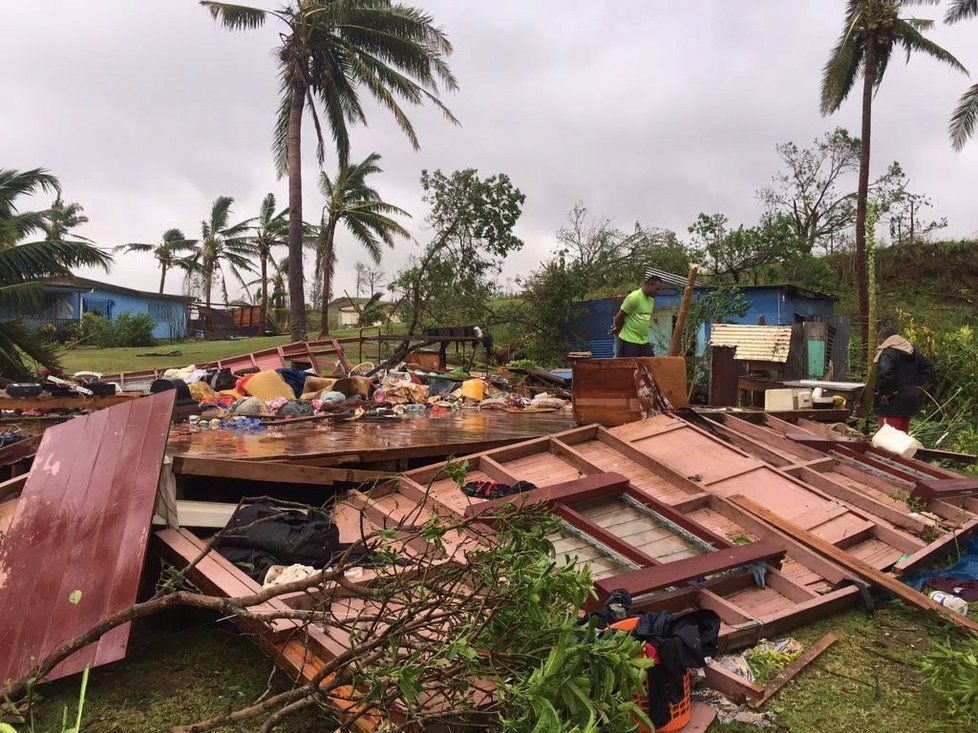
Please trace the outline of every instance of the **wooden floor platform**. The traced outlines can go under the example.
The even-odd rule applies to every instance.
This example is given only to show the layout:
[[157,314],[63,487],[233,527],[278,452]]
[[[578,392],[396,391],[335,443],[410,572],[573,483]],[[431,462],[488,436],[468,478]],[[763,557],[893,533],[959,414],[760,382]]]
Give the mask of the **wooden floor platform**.
[[568,411],[545,413],[510,413],[498,411],[464,410],[381,421],[363,419],[352,422],[309,421],[269,428],[262,432],[247,432],[228,429],[191,431],[188,425],[174,425],[171,429],[167,451],[170,456],[266,461],[290,461],[322,466],[380,462],[405,459],[468,454],[566,430],[575,426],[572,413]]

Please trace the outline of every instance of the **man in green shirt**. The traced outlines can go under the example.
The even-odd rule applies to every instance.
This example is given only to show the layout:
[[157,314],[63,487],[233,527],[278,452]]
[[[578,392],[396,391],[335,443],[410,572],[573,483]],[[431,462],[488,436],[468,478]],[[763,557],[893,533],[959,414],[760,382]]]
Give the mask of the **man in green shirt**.
[[654,274],[647,273],[642,287],[631,292],[623,301],[614,319],[612,331],[617,336],[617,357],[623,358],[655,356],[649,340],[650,321],[654,306],[654,297],[662,288],[662,279]]

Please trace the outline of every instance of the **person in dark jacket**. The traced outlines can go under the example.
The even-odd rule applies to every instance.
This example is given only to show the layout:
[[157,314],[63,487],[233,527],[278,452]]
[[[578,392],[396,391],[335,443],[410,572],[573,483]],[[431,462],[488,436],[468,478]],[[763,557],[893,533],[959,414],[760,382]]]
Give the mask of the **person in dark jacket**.
[[895,329],[882,329],[879,335],[879,344],[875,357],[877,369],[874,404],[880,427],[887,424],[904,432],[909,432],[911,418],[920,411],[920,386],[933,375],[934,365],[917,347],[898,334]]

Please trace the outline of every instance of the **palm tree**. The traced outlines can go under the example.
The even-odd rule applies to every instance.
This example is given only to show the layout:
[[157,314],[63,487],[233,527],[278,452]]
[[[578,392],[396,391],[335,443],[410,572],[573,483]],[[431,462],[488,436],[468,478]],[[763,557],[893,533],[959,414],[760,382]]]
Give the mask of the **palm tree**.
[[71,230],[89,221],[88,217],[84,215],[82,206],[77,203],[64,204],[60,192],[46,214],[46,221],[42,226],[47,241],[60,241],[66,239],[70,233],[72,239],[91,242],[91,240],[76,234],[71,234]]
[[196,264],[189,254],[180,255],[180,253],[191,253],[195,248],[198,241],[186,238],[179,228],[171,228],[164,232],[160,242],[156,244],[142,243],[129,243],[116,247],[116,251],[123,252],[151,252],[158,263],[161,273],[159,292],[163,294],[167,272],[175,267],[184,271],[185,275],[191,275],[196,269]]
[[234,198],[220,195],[214,202],[208,219],[201,222],[201,235],[194,258],[203,285],[206,307],[211,307],[212,288],[215,278],[220,279],[225,303],[227,300],[227,286],[223,268],[224,264],[243,286],[241,271],[253,272],[249,257],[255,253],[248,235],[250,219],[230,226],[229,221],[231,209]]
[[[44,302],[41,280],[51,277],[72,277],[72,268],[80,266],[100,267],[107,271],[112,259],[107,253],[85,242],[62,239],[23,241],[35,232],[44,231],[48,211],[21,211],[16,199],[43,191],[61,191],[57,179],[42,168],[23,171],[0,169],[0,309],[14,314],[40,310]],[[30,333],[17,318],[0,320],[0,375],[19,379],[29,372],[24,356],[51,369],[57,366],[58,354],[53,346]]]
[[260,317],[259,332],[264,334],[267,323],[268,293],[269,278],[268,267],[270,262],[275,267],[272,253],[274,248],[287,244],[288,223],[287,211],[275,212],[276,204],[276,199],[273,193],[268,193],[262,202],[259,214],[255,221],[252,237],[252,245],[259,261],[260,279]]
[[[949,130],[954,149],[960,150],[973,133],[978,122],[978,82],[967,89],[960,99],[950,121]],[[972,17],[978,16],[978,0],[953,0],[945,16],[945,22],[954,23]]]
[[215,18],[232,30],[258,28],[270,17],[283,24],[282,41],[277,51],[280,74],[280,101],[273,141],[273,148],[279,173],[288,172],[289,193],[290,333],[295,340],[306,338],[303,269],[303,231],[301,173],[301,123],[306,106],[312,114],[320,164],[324,158],[324,144],[318,109],[323,111],[341,161],[347,159],[350,147],[347,123],[367,122],[359,93],[364,89],[391,113],[416,150],[419,146],[417,136],[399,102],[420,104],[427,100],[439,107],[450,120],[456,120],[438,98],[440,82],[452,90],[458,86],[444,59],[453,51],[445,33],[435,25],[432,17],[420,10],[385,0],[292,0],[280,10],[268,10],[208,0],[201,0]]
[[392,216],[410,216],[406,211],[382,200],[378,192],[367,184],[366,179],[370,174],[383,172],[379,165],[381,155],[372,153],[359,163],[351,164],[342,161],[335,181],[324,171],[320,179],[320,189],[326,200],[323,211],[320,242],[317,251],[317,273],[321,275],[322,295],[320,337],[328,333],[328,306],[331,295],[331,282],[336,263],[335,236],[338,224],[342,223],[357,242],[363,246],[376,265],[380,263],[383,244],[393,248],[395,236],[409,237],[409,233]]
[[862,73],[862,120],[860,165],[857,193],[856,232],[856,266],[862,346],[868,343],[868,294],[865,228],[869,181],[872,100],[881,83],[894,48],[901,45],[909,57],[913,51],[922,52],[959,70],[967,72],[962,64],[949,52],[922,34],[933,26],[932,20],[900,17],[900,12],[906,5],[919,4],[921,0],[848,0],[844,29],[824,68],[821,90],[821,109],[823,116],[837,111],[853,88],[858,77]]

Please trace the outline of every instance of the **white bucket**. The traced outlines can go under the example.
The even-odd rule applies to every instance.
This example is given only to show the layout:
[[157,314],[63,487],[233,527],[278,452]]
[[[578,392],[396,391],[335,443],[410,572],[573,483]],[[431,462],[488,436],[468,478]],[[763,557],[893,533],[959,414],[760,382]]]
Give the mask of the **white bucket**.
[[877,448],[905,458],[912,458],[919,449],[923,447],[921,443],[906,433],[888,424],[884,424],[875,434],[872,439],[872,445]]

